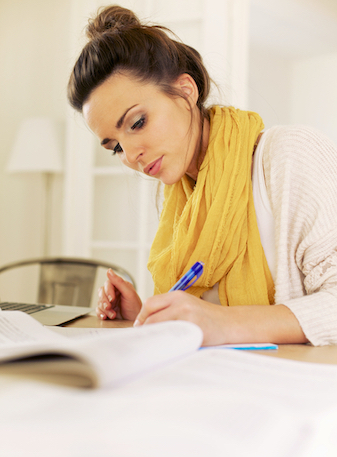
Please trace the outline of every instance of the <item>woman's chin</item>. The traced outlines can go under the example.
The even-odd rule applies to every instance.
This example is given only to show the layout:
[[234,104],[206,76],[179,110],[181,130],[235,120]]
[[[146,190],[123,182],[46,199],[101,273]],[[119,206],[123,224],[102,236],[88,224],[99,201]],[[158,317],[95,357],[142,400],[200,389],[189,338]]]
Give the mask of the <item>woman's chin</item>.
[[182,174],[172,175],[168,175],[164,173],[161,174],[158,174],[158,175],[154,177],[156,178],[166,185],[171,185],[175,184],[181,180],[181,179],[184,175],[184,173]]

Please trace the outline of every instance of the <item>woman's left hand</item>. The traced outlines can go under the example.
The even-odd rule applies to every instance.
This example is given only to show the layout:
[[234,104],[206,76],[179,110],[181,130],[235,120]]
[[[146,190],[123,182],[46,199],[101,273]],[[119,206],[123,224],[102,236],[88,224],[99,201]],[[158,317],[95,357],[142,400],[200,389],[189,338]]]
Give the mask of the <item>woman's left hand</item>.
[[134,326],[172,320],[183,320],[192,322],[199,326],[202,330],[204,335],[203,345],[212,345],[225,343],[224,336],[224,329],[226,308],[205,301],[182,291],[175,291],[169,293],[153,296],[145,301],[135,321]]

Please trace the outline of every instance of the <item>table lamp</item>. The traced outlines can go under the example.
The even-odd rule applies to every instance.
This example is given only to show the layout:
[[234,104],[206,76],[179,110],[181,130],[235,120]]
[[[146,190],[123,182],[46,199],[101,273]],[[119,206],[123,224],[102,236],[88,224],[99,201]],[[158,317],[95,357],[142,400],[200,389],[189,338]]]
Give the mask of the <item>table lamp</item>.
[[45,117],[32,117],[24,120],[20,126],[14,144],[9,160],[6,171],[10,173],[42,173],[45,182],[44,209],[44,239],[43,254],[48,256],[50,215],[50,197],[50,191],[52,174],[62,172],[61,156],[56,125],[52,119]]

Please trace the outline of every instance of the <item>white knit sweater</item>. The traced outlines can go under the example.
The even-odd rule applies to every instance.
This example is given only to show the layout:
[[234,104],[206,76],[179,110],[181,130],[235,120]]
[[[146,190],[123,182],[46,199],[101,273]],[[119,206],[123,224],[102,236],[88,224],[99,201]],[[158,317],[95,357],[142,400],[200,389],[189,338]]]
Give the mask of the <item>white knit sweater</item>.
[[310,128],[302,126],[276,126],[266,131],[263,152],[263,163],[267,192],[275,222],[275,255],[276,265],[275,276],[276,304],[285,304],[297,318],[306,336],[313,345],[337,344],[337,147],[321,133]]
[[[259,145],[265,179],[265,183],[260,183],[261,188],[265,185],[267,194],[265,204],[257,207],[257,216],[268,262],[272,261],[273,265],[269,265],[272,272],[275,285],[275,304],[285,304],[295,315],[309,341],[314,345],[337,344],[337,147],[321,133],[311,128],[300,126],[276,126],[266,131]],[[218,283],[213,288],[202,295],[205,300],[220,304],[218,293]],[[268,210],[263,210],[263,206],[268,206]]]

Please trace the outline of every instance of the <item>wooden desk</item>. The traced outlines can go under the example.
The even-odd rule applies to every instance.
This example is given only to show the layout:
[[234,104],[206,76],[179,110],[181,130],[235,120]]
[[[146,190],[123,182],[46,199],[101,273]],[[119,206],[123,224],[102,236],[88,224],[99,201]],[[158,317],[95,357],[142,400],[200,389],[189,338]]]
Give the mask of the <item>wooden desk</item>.
[[69,327],[80,328],[123,328],[132,327],[133,323],[132,321],[121,320],[117,319],[113,320],[101,320],[97,318],[96,314],[91,313],[87,315],[65,324],[63,326]]
[[308,344],[285,344],[283,345],[279,345],[277,350],[267,350],[251,351],[257,353],[262,354],[273,357],[277,357],[299,361],[318,363],[333,364],[337,364],[337,346],[328,346],[314,347]]
[[[308,344],[287,344],[283,345],[279,345],[278,350],[265,350],[249,351],[255,353],[269,356],[301,361],[317,363],[337,364],[337,346],[330,346],[314,347]],[[66,324],[67,327],[88,328],[123,328],[132,327],[132,321],[116,320],[106,320],[102,321],[98,319],[94,313],[88,315]]]

